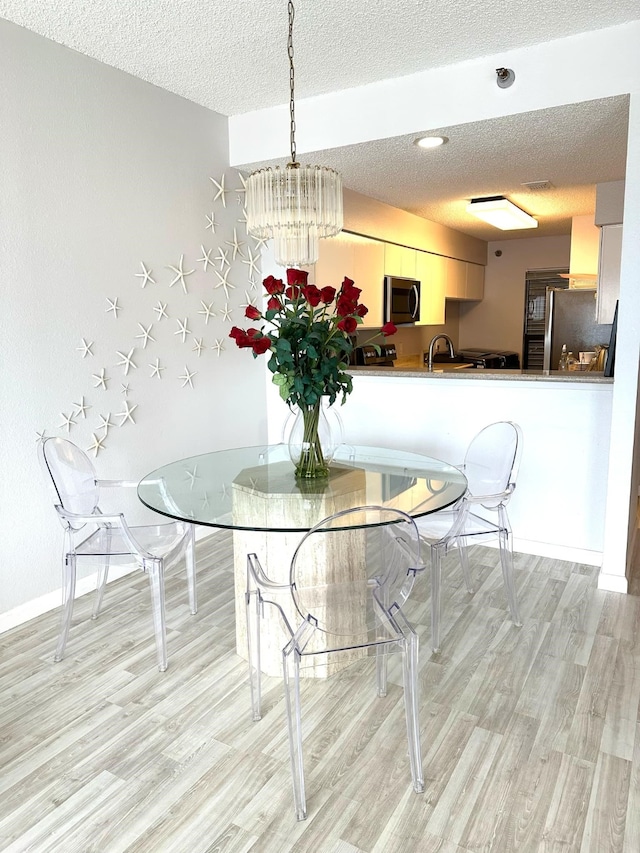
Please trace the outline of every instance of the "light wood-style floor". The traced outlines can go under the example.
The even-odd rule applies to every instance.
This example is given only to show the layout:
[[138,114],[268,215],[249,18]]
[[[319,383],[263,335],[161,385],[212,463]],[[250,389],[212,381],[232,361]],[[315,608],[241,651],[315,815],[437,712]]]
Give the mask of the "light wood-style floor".
[[305,682],[303,703],[309,818],[297,824],[293,812],[281,682],[268,678],[263,721],[251,722],[245,663],[234,654],[231,538],[222,531],[198,544],[200,612],[190,617],[183,574],[174,570],[167,582],[169,669],[163,675],[156,670],[146,577],[138,574],[110,584],[101,619],[90,621],[91,596],[78,600],[65,662],[52,664],[58,614],[47,614],[0,637],[0,849],[5,853],[246,853],[469,853],[553,853],[638,853],[640,849],[640,598],[597,591],[594,568],[518,555],[515,568],[525,625],[515,629],[507,615],[495,550],[475,548],[473,556],[480,587],[473,597],[464,592],[454,554],[449,563],[442,654],[429,656],[428,577],[418,585],[410,614],[422,637],[421,718],[426,792],[416,796],[410,785],[401,689],[393,683],[385,700],[377,698],[368,660],[327,681]]

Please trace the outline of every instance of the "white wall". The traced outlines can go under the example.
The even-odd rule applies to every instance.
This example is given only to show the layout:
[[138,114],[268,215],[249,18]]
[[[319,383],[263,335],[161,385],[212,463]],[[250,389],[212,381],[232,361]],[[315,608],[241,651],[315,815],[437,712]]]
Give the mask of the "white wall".
[[[36,430],[64,436],[61,413],[70,414],[82,397],[89,406],[86,419],[79,417],[68,438],[87,449],[103,414],[114,422],[95,461],[99,476],[137,478],[166,461],[216,448],[262,442],[266,434],[264,374],[260,366],[227,337],[232,322],[241,324],[250,287],[247,264],[237,257],[228,276],[230,320],[219,315],[227,300],[212,267],[203,271],[201,244],[215,254],[236,234],[247,243],[236,191],[215,202],[211,176],[219,181],[223,173],[229,190],[241,186],[236,171],[228,167],[227,119],[0,19],[0,99],[3,116],[0,138],[0,203],[2,306],[0,313],[0,492],[0,617],[59,588],[62,532],[47,496],[36,459]],[[129,382],[135,422],[118,426],[123,408],[122,382]],[[170,283],[182,253],[185,269],[197,270],[186,278],[188,293]],[[116,351],[130,352],[137,366],[125,378]],[[177,331],[177,320],[187,318],[192,333],[183,344]],[[141,261],[151,270],[156,283],[142,288]],[[108,298],[118,298],[122,310],[117,319],[106,311]],[[217,315],[206,325],[200,302],[212,303]],[[143,350],[139,322],[157,339]],[[167,303],[168,319],[158,320],[153,308],[159,301]],[[92,375],[106,369],[107,390],[97,387]],[[81,338],[93,343],[93,354],[83,358],[79,349]],[[182,387],[185,366],[196,372],[192,387]],[[156,357],[165,368],[160,379],[150,377]],[[206,214],[215,214],[216,232],[207,229]],[[193,348],[197,336],[206,347],[199,358]],[[219,356],[213,346],[218,339],[225,345]]]
[[[489,242],[488,247],[488,258],[485,274],[484,299],[478,303],[464,303],[460,304],[459,347],[490,347],[496,349],[516,351],[522,355],[524,306],[525,298],[525,275],[528,270],[553,269],[569,266],[570,236],[562,237],[537,237]],[[495,256],[498,251],[502,253],[500,257]]]

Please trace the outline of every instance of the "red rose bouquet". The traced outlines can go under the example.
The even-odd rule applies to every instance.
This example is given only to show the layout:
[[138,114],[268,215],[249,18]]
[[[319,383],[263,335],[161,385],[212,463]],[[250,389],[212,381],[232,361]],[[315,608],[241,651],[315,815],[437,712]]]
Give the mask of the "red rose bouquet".
[[[295,269],[287,269],[287,283],[270,275],[262,281],[268,297],[264,313],[251,304],[245,311],[247,318],[260,323],[260,327],[244,330],[234,326],[229,334],[240,348],[251,348],[254,357],[270,351],[268,366],[282,398],[291,406],[296,405],[303,413],[305,424],[305,444],[317,437],[317,428],[321,399],[326,396],[331,406],[341,394],[343,404],[352,389],[352,377],[346,372],[353,347],[352,336],[369,310],[359,300],[361,292],[351,279],[345,277],[339,290],[330,286],[319,288],[307,282],[308,273]],[[297,472],[299,476],[321,476],[326,473],[321,448],[313,449],[318,464],[312,467],[314,473],[308,474]],[[381,330],[384,336],[394,334],[397,328],[388,322]]]

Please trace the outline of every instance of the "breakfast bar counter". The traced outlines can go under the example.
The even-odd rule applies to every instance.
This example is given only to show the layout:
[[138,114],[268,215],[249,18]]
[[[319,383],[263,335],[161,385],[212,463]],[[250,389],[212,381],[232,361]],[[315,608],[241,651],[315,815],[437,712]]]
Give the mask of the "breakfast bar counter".
[[598,384],[612,384],[614,379],[604,376],[602,372],[590,371],[529,370],[501,369],[497,370],[459,367],[444,367],[438,363],[431,372],[426,367],[399,364],[392,366],[353,366],[348,369],[355,376],[384,376],[392,378],[435,379],[459,379],[510,381],[579,383]]
[[[523,430],[523,453],[517,487],[509,509],[516,551],[592,565],[601,565],[604,545],[605,508],[607,504],[613,380],[593,371],[575,372],[472,369],[450,369],[438,373],[419,366],[409,367],[402,363],[393,367],[350,367],[354,387],[343,405],[334,405],[343,423],[345,442],[396,448],[424,454],[456,464],[462,463],[468,443],[485,425],[501,420],[516,422]],[[278,441],[287,412],[273,387],[268,404],[270,434]]]

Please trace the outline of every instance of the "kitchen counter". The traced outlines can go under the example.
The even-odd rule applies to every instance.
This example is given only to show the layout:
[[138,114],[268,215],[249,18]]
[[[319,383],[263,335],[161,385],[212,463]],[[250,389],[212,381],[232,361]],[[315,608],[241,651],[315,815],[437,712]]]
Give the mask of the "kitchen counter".
[[433,380],[444,379],[487,380],[536,381],[589,384],[613,384],[613,378],[605,377],[602,372],[590,371],[563,371],[519,370],[501,369],[497,370],[468,368],[463,365],[447,365],[446,370],[441,363],[434,366],[434,371],[428,371],[426,367],[418,366],[397,365],[382,367],[350,367],[349,372],[356,376],[384,376],[396,378],[403,377],[408,378]]

